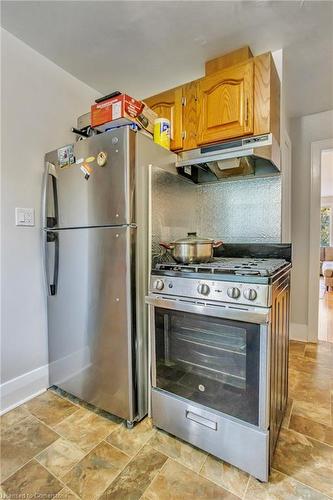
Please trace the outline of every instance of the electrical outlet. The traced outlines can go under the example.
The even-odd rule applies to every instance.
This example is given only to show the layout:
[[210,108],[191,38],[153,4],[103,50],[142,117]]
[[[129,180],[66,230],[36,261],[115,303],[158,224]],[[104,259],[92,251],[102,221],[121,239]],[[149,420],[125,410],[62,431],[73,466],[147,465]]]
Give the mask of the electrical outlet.
[[17,208],[15,209],[15,213],[16,225],[19,226],[34,226],[35,224],[35,219],[34,208]]

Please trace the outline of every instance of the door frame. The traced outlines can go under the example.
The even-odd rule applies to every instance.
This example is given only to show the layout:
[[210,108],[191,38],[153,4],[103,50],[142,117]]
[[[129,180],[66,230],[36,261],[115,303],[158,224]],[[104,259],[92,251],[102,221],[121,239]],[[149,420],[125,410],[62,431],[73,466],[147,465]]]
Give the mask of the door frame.
[[311,142],[311,175],[310,198],[309,236],[309,263],[308,286],[308,342],[318,342],[318,337],[319,301],[319,294],[320,278],[319,273],[320,251],[320,209],[321,187],[321,155],[323,151],[333,149],[333,138],[324,140]]
[[282,206],[281,213],[281,237],[282,243],[290,243],[292,239],[291,230],[291,204],[292,182],[292,145],[291,140],[285,129],[283,132],[281,144],[282,168],[282,183],[281,206]]

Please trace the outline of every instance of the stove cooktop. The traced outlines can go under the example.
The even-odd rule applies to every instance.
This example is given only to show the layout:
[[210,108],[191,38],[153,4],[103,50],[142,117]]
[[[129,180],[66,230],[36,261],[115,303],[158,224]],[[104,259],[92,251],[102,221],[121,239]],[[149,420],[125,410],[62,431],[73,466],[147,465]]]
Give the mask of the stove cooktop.
[[282,259],[254,258],[215,258],[212,262],[201,264],[179,264],[175,262],[160,263],[156,265],[156,269],[161,275],[165,271],[166,273],[171,271],[180,275],[185,275],[189,273],[221,274],[239,276],[251,276],[270,277],[280,269],[289,264],[286,260]]

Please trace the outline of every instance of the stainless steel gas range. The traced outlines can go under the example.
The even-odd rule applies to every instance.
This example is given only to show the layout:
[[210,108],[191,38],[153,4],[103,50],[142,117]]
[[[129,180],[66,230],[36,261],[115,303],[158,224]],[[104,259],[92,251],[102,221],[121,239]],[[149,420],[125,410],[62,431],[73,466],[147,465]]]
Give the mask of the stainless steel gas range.
[[285,259],[249,258],[227,258],[221,257],[208,264],[194,265],[181,265],[173,263],[158,264],[151,274],[149,295],[146,300],[150,308],[152,372],[152,416],[154,425],[236,466],[263,481],[267,481],[272,457],[287,402],[288,344],[290,263]]

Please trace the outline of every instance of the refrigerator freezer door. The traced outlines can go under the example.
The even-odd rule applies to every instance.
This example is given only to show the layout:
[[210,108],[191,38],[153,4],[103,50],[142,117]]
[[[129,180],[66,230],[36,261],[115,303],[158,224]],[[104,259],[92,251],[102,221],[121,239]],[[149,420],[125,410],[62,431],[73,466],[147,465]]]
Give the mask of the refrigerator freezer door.
[[48,292],[48,319],[50,383],[96,406],[125,419],[132,420],[136,411],[133,394],[133,381],[132,339],[135,334],[135,313],[132,309],[131,275],[133,267],[132,262],[133,256],[131,250],[135,243],[136,229],[124,226],[112,228],[87,228],[57,231],[45,231],[46,261]]
[[44,183],[44,201],[43,228],[65,228],[129,224],[135,222],[134,205],[134,174],[136,133],[126,127],[122,127],[103,134],[97,135],[51,152],[45,155],[46,169]]

